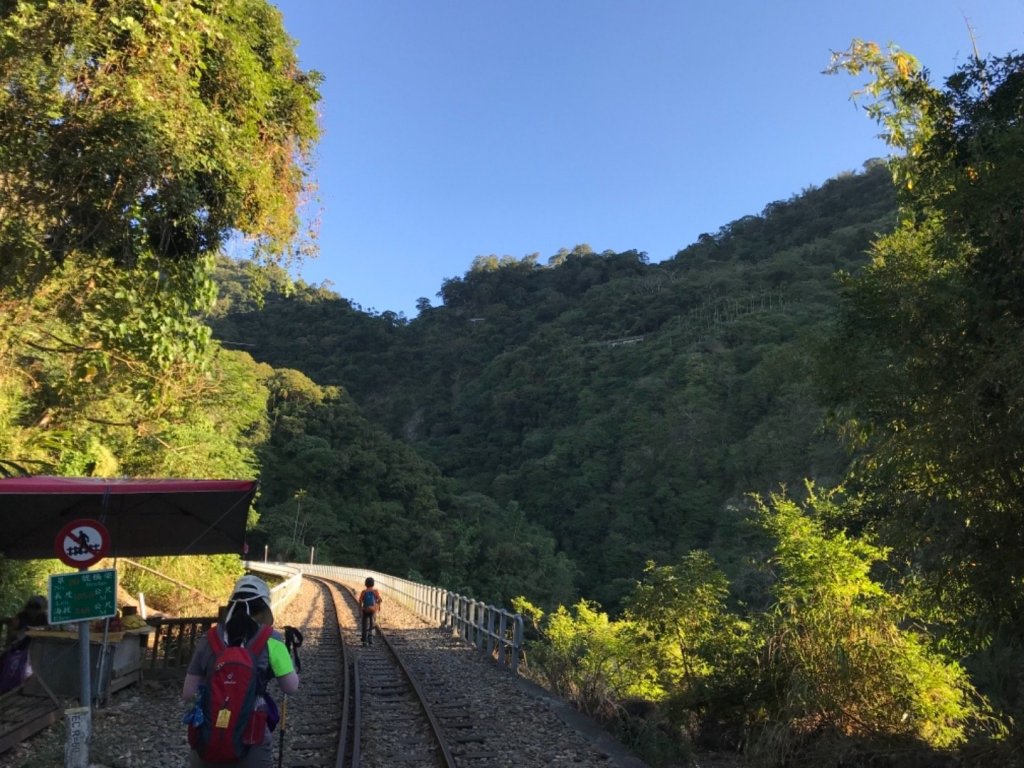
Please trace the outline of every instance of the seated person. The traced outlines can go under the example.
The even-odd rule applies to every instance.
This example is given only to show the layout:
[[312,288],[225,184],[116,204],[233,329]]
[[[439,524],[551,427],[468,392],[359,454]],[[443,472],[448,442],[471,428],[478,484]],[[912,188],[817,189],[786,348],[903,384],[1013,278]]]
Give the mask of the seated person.
[[47,626],[48,622],[46,597],[34,596],[27,601],[24,607],[13,620],[10,630],[12,639],[8,647],[0,657],[0,694],[15,689],[26,681],[33,673],[29,651],[30,638],[27,634],[28,629]]
[[47,597],[40,595],[36,595],[29,599],[22,610],[16,618],[19,627],[26,629],[31,628],[40,628],[48,626],[48,606]]

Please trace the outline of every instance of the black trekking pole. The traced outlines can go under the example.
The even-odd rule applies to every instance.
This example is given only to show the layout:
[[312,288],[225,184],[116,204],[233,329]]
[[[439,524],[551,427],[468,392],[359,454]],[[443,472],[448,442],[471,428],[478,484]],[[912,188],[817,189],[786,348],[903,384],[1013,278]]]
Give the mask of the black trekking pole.
[[285,644],[292,657],[296,673],[301,673],[301,665],[298,653],[298,648],[303,644],[303,635],[297,628],[290,626],[285,626]]
[[280,727],[279,750],[278,768],[282,768],[283,764],[283,755],[286,730],[287,706],[288,700],[288,696],[286,693],[283,698],[280,717]]
[[[292,658],[296,673],[301,672],[301,664],[298,653],[298,648],[302,645],[303,639],[301,631],[291,626],[285,626],[285,644]],[[285,693],[282,703],[280,722],[279,753],[278,768],[283,768],[283,755],[285,738],[288,697]]]

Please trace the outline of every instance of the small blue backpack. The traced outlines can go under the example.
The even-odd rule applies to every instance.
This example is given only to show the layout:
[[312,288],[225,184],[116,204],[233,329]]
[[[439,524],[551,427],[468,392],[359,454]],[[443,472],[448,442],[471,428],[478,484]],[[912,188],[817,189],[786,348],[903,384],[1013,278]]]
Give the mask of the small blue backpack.
[[364,590],[362,601],[362,609],[363,613],[374,613],[378,610],[379,606],[375,592],[370,589]]

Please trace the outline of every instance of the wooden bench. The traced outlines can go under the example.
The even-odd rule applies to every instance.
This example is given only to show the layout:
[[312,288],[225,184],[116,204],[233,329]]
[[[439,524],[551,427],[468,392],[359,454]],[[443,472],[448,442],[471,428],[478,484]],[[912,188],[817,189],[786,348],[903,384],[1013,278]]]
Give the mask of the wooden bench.
[[0,696],[0,753],[4,752],[62,718],[65,706],[37,675],[32,675],[23,685]]

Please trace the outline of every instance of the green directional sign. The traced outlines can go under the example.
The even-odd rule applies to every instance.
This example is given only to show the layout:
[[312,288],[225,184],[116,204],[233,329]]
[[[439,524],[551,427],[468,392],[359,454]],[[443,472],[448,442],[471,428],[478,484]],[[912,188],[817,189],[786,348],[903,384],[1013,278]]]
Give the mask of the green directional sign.
[[116,596],[117,578],[115,569],[102,569],[98,570],[49,575],[49,623],[54,624],[83,621],[112,616],[117,614]]

